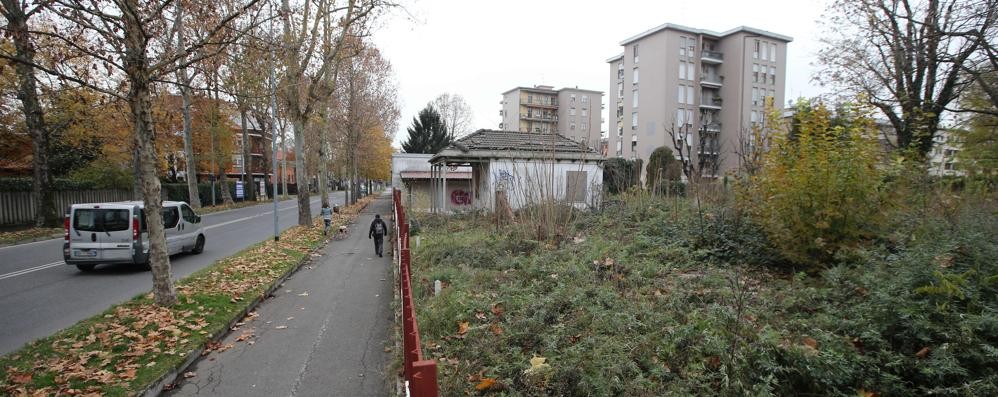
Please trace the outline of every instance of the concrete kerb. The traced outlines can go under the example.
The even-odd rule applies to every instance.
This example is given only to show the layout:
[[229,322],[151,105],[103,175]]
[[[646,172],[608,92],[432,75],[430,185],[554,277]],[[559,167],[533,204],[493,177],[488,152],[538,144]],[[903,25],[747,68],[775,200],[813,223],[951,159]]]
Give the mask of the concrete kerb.
[[261,294],[229,321],[224,329],[217,334],[212,336],[201,345],[191,351],[183,362],[151,384],[138,394],[147,397],[159,396],[167,386],[179,382],[184,372],[202,356],[208,344],[219,342],[231,333],[231,328],[262,303],[288,279],[302,267],[313,259],[312,254],[324,248],[332,239],[326,239],[323,243],[310,251],[294,266],[277,279]]

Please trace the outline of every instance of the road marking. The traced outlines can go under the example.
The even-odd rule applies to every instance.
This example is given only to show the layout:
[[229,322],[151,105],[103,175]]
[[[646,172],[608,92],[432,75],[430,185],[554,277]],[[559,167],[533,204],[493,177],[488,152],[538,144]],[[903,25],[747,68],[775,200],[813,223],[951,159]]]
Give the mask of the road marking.
[[[58,261],[47,264],[41,265],[1,275],[0,276],[0,280],[11,278],[54,267],[66,265],[64,261]],[[268,215],[273,213],[273,210],[252,216],[236,219],[219,224],[205,227],[205,231],[211,229],[246,220]],[[297,204],[296,206],[278,209],[279,212],[291,209],[297,209]],[[317,200],[315,201],[310,201],[310,204],[314,204],[318,202]],[[15,246],[23,246],[29,244],[21,244]],[[44,240],[48,242],[52,240]]]
[[65,261],[58,261],[51,263],[37,266],[30,268],[1,275],[0,276],[0,280],[14,277],[49,268],[54,267],[65,265]]
[[[209,230],[231,224],[268,215],[273,214],[273,210],[265,212],[256,215],[240,218],[209,226],[205,227],[204,230]],[[298,209],[297,205],[293,207],[282,208],[277,211],[279,212],[284,211],[292,209]],[[311,201],[310,204],[314,204],[318,201]]]
[[[0,247],[0,251],[8,249],[23,247],[36,244],[47,243],[63,239],[62,237],[37,241],[33,242]],[[230,211],[235,211],[247,208],[253,208],[251,207],[240,208],[201,215],[204,216],[208,216],[222,213]],[[297,200],[288,200],[294,202],[294,205],[284,208],[280,208],[279,211],[283,211],[297,208]],[[233,220],[222,224],[207,227],[204,229],[210,229],[215,227],[233,223]],[[236,221],[251,219],[257,216],[252,216],[250,217],[241,218]],[[270,211],[261,215],[271,214],[274,211]],[[315,203],[315,200],[310,203]]]

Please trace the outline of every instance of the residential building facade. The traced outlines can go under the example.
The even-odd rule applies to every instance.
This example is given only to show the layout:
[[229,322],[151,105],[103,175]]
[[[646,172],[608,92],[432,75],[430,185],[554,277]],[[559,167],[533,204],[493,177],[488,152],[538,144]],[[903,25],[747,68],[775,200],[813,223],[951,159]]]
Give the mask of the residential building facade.
[[929,171],[930,175],[941,176],[965,176],[965,171],[959,168],[957,155],[962,147],[959,135],[953,131],[945,129],[939,129],[933,139],[933,147],[929,154]]
[[610,67],[610,89],[608,139],[608,155],[632,159],[642,159],[646,165],[652,152],[663,145],[675,152],[671,130],[692,152],[694,157],[710,156],[710,161],[718,164],[716,177],[738,168],[738,148],[747,144],[748,132],[753,123],[763,123],[766,103],[781,110],[784,97],[786,74],[786,48],[792,37],[743,26],[721,33],[667,23],[622,41],[624,53],[607,60]]
[[574,88],[564,88],[557,90],[550,86],[539,85],[531,88],[518,87],[503,93],[500,114],[502,120],[499,126],[499,130],[539,133],[558,133],[594,148],[598,146],[601,135],[602,92],[598,91]]

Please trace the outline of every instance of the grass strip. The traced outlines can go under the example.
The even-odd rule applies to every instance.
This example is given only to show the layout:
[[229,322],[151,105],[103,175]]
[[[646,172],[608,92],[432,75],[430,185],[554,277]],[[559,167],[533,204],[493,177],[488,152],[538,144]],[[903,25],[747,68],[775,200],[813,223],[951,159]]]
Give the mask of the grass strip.
[[45,239],[58,237],[62,235],[63,229],[59,228],[32,227],[20,230],[5,232],[0,232],[0,245],[11,245],[19,243],[28,242],[40,239]]
[[[264,241],[209,266],[179,281],[176,285],[179,302],[175,307],[162,307],[154,304],[151,293],[143,294],[45,338],[33,342],[0,358],[0,395],[28,396],[47,395],[81,395],[124,396],[158,392],[158,385],[168,383],[203,352],[221,348],[216,342],[227,333],[231,325],[249,314],[272,288],[306,261],[310,253],[328,241],[322,234],[321,219],[317,218],[310,228],[295,226],[282,233],[280,242]],[[333,226],[349,224],[374,197],[369,196],[333,215]]]

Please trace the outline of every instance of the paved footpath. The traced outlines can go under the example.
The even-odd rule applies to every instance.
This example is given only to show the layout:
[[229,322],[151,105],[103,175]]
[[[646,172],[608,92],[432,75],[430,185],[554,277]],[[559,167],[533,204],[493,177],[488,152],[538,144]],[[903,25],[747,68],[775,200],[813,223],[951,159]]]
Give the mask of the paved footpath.
[[381,258],[374,254],[373,241],[368,239],[369,226],[376,212],[388,221],[391,210],[390,195],[383,195],[370,204],[350,227],[348,238],[330,242],[308,266],[303,267],[256,310],[257,315],[226,337],[221,343],[222,348],[205,356],[188,370],[194,374],[165,395],[191,396],[384,396],[394,393],[394,375],[386,372],[393,353],[385,351],[393,344],[390,331],[394,323],[390,306],[393,295],[390,244],[386,244],[385,256]]

